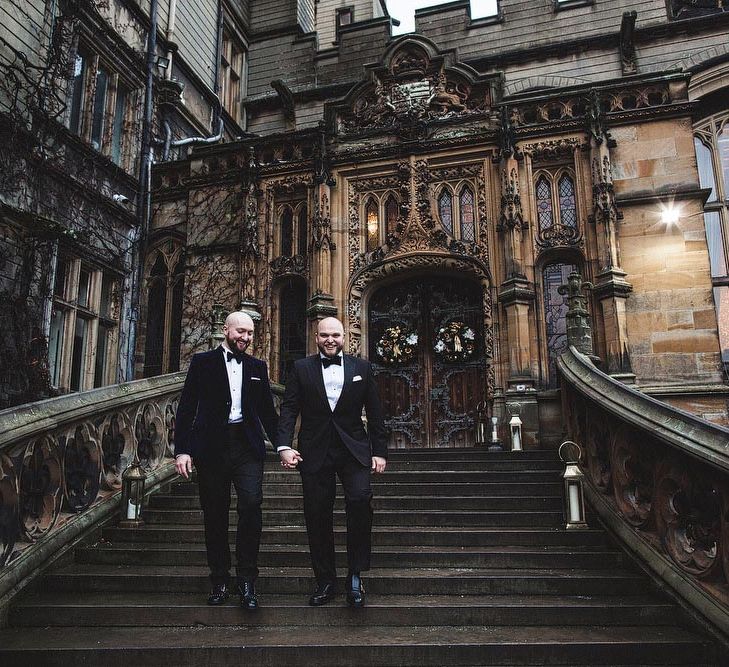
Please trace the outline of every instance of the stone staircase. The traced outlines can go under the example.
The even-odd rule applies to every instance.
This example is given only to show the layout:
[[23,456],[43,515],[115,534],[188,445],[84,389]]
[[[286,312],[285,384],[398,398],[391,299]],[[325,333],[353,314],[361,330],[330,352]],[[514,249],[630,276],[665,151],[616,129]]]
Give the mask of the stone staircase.
[[[200,511],[194,483],[177,482],[165,493],[153,496],[145,514],[147,524],[140,529],[105,528],[98,543],[76,549],[75,562],[49,574],[11,607],[9,628],[0,631],[0,665],[31,667],[46,665],[281,665],[295,661],[300,665],[721,665],[720,649],[690,623],[678,607],[660,593],[597,526],[581,531],[563,530],[560,466],[553,452],[491,453],[474,450],[422,450],[392,453],[387,473],[376,481],[373,571],[366,574],[367,608],[349,610],[343,596],[322,608],[310,608],[306,602],[313,585],[303,520],[298,474],[267,462],[261,572],[257,586],[261,607],[256,613],[239,609],[236,596],[223,608],[205,605],[208,583]],[[338,558],[344,567],[344,515],[340,499],[337,511]]]

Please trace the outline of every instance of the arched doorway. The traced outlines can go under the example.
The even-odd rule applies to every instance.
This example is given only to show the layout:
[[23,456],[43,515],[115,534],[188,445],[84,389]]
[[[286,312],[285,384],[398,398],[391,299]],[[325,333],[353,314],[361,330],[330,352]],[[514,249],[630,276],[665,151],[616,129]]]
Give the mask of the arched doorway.
[[376,373],[387,424],[391,431],[390,448],[423,447],[458,447],[474,445],[474,420],[478,404],[485,400],[487,383],[484,341],[483,296],[479,284],[449,275],[414,278],[381,287],[370,297],[368,311],[369,358]]

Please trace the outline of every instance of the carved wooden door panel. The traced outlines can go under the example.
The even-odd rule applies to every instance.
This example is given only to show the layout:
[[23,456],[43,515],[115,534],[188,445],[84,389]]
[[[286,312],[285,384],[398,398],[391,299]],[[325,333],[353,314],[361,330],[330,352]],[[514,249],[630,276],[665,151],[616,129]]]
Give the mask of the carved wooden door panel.
[[382,288],[374,294],[369,307],[369,357],[374,366],[393,448],[470,446],[474,441],[474,418],[477,405],[483,399],[486,373],[483,350],[483,331],[480,287],[472,283],[449,277],[431,278],[414,279]]

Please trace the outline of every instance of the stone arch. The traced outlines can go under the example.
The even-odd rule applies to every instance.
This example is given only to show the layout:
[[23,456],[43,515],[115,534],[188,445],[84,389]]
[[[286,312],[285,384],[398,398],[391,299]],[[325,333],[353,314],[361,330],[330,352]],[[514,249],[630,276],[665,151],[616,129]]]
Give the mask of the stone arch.
[[504,89],[505,96],[513,95],[533,89],[546,88],[563,88],[573,86],[585,85],[588,81],[584,78],[550,75],[537,75],[511,81],[505,84]]
[[410,253],[392,257],[368,265],[353,274],[347,286],[346,320],[348,336],[347,347],[352,354],[358,355],[366,350],[367,338],[366,326],[363,326],[363,315],[366,311],[368,301],[375,290],[390,282],[395,282],[407,276],[419,273],[456,273],[469,276],[478,281],[483,291],[483,310],[485,343],[489,390],[493,392],[494,384],[493,353],[492,302],[491,293],[492,277],[487,266],[477,258],[449,253],[431,252],[429,253]]

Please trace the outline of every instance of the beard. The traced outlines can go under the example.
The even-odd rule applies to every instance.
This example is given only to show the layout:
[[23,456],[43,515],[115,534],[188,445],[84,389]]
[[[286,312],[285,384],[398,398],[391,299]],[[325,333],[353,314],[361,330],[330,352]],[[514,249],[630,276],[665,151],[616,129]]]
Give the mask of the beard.
[[321,343],[318,343],[317,346],[319,350],[324,356],[328,357],[332,357],[337,355],[341,352],[343,348],[343,344],[336,344],[330,348],[325,347],[325,345]]

